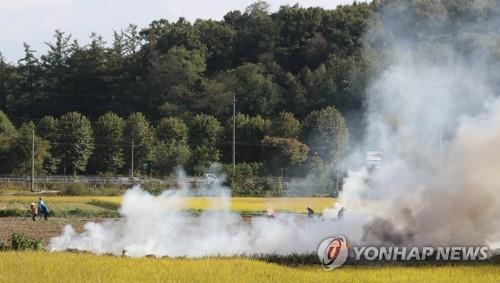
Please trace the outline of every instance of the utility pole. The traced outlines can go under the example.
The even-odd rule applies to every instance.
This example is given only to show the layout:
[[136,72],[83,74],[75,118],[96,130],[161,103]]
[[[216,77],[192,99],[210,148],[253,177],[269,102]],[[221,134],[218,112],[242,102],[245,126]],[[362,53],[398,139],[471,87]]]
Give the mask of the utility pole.
[[236,106],[235,94],[233,91],[233,141],[232,154],[233,172],[233,180],[234,182],[235,170],[235,138],[236,140],[235,134],[236,122],[235,118]]
[[444,156],[443,152],[444,148],[443,147],[443,128],[441,125],[440,130],[440,149],[439,147],[440,151],[440,169],[442,169],[443,165],[443,154]]
[[338,139],[337,140],[337,145],[336,168],[336,191],[338,197],[339,191],[339,173],[340,155],[340,145]]
[[34,158],[35,154],[35,132],[36,131],[32,130],[32,154],[31,159],[32,163],[31,170],[32,168],[31,177],[31,191],[34,192],[35,188],[34,184],[35,178],[34,173],[35,175],[35,167],[34,162],[35,162]]
[[131,148],[131,174],[132,182],[134,182],[134,139],[132,139]]

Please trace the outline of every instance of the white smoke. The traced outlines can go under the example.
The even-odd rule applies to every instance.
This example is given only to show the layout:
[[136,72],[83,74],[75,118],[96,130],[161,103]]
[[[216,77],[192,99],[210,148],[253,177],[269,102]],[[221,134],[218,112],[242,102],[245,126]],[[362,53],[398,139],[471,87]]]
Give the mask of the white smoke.
[[[217,198],[212,208],[224,209],[195,215],[184,211],[187,207],[185,196],[192,194],[188,187],[178,191],[166,191],[158,196],[153,196],[139,187],[132,188],[124,194],[120,212],[121,218],[117,220],[109,220],[102,223],[87,223],[84,227],[85,232],[78,233],[69,225],[64,228],[63,235],[50,239],[49,250],[56,251],[71,249],[89,251],[97,254],[110,253],[118,255],[125,251],[126,255],[136,257],[148,255],[177,257],[184,256],[188,257],[274,254],[312,253],[323,238],[344,231],[355,231],[357,227],[349,227],[346,223],[358,223],[355,215],[340,221],[319,217],[310,218],[302,215],[277,214],[274,218],[260,217],[246,218],[229,211],[230,198],[224,196],[227,188],[216,186],[215,190],[221,191],[221,197]],[[358,235],[362,232],[357,225]]]
[[[396,1],[395,8],[389,4],[381,10],[380,15],[385,31],[375,31],[385,44],[382,48],[384,55],[378,64],[379,72],[373,80],[367,93],[367,132],[363,147],[382,151],[384,159],[382,164],[367,176],[365,169],[349,173],[339,204],[346,207],[346,212],[359,208],[362,201],[372,203],[370,215],[374,218],[364,228],[363,241],[373,244],[463,244],[470,245],[494,243],[500,239],[500,109],[498,67],[499,58],[497,54],[500,40],[498,30],[492,31],[491,26],[499,26],[499,16],[476,16],[480,22],[471,22],[465,16],[455,25],[442,20],[441,15],[422,24],[412,17],[418,8],[407,3],[409,9],[403,17],[390,14],[400,8]],[[470,9],[484,9],[491,6],[478,4],[491,1],[471,1]],[[429,14],[443,12],[436,6],[429,10]]]

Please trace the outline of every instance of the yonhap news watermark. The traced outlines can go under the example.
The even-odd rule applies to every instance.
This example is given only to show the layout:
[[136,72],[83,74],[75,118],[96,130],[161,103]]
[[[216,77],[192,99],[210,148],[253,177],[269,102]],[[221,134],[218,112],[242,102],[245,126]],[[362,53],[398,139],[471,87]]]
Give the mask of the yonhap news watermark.
[[335,236],[324,239],[318,246],[317,253],[324,269],[329,270],[342,266],[348,261],[368,262],[373,261],[397,261],[401,262],[416,261],[433,261],[437,262],[458,261],[483,261],[489,259],[489,248],[485,246],[358,246],[350,245],[346,237],[342,236]]

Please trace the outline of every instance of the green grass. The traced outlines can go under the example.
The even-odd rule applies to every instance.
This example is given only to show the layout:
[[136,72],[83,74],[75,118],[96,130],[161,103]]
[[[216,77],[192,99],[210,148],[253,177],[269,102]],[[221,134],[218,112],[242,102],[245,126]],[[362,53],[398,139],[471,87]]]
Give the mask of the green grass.
[[424,267],[344,267],[331,271],[324,271],[318,266],[305,266],[297,268],[287,267],[256,260],[236,258],[182,259],[128,258],[108,256],[98,256],[89,254],[33,252],[5,252],[0,254],[0,282],[24,282],[28,281],[43,282],[316,282],[431,282],[500,282],[500,265],[481,265]]

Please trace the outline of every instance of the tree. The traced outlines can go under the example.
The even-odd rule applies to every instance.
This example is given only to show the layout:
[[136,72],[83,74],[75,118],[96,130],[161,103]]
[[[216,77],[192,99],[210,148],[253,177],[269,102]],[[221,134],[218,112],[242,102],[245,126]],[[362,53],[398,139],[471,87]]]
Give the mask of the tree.
[[207,70],[211,73],[233,67],[234,49],[234,41],[236,37],[236,32],[233,27],[223,22],[219,22],[211,20],[197,20],[194,25],[199,35],[201,43],[206,47],[207,66]]
[[[269,120],[264,118],[259,115],[252,117],[244,114],[238,113],[235,118],[236,124],[236,158],[238,162],[258,162],[260,157],[260,141],[268,134],[271,123]],[[233,122],[232,116],[225,125],[225,133],[226,141],[232,140]],[[230,161],[229,157],[232,156],[232,144],[226,142],[225,153],[226,161]]]
[[267,136],[262,141],[262,146],[263,160],[265,160],[265,165],[267,169],[275,175],[280,174],[282,169],[290,168],[301,164],[307,160],[309,150],[308,146],[292,138],[271,137]]
[[259,64],[252,64],[248,63],[241,66],[235,70],[229,72],[218,76],[218,80],[224,82],[228,88],[235,92],[239,111],[246,114],[253,115],[271,115],[275,110],[279,102],[281,94],[280,91],[279,86],[274,83],[271,75],[266,74],[264,66]]
[[167,118],[161,119],[156,129],[156,136],[157,140],[167,143],[178,142],[183,143],[187,143],[188,137],[188,128],[186,124],[180,119],[176,117],[171,117]]
[[18,134],[16,129],[7,116],[4,112],[0,110],[0,172],[7,173],[11,172],[12,168],[14,165],[14,160],[10,157],[9,153],[11,149]]
[[58,30],[56,30],[54,35],[55,43],[45,43],[50,48],[47,54],[41,56],[41,63],[45,79],[45,89],[52,97],[49,98],[55,98],[54,96],[63,94],[67,77],[68,69],[67,61],[70,55],[70,45],[71,35],[65,36],[65,33]]
[[333,107],[327,107],[317,111],[311,112],[306,118],[303,124],[305,136],[311,149],[322,157],[326,162],[332,162],[341,157],[347,146],[349,138],[349,133],[343,115]]
[[109,112],[99,117],[94,126],[94,139],[96,144],[92,162],[94,168],[97,172],[104,173],[116,173],[122,168],[125,163],[125,158],[123,150],[125,123],[123,119],[114,113]]
[[165,118],[160,121],[155,131],[156,135],[155,153],[153,165],[153,169],[157,172],[163,175],[172,173],[173,170],[178,166],[184,166],[188,160],[191,154],[191,151],[187,143],[188,139],[188,129],[185,123],[181,119],[173,117]]
[[58,128],[58,120],[51,116],[45,116],[40,120],[36,126],[36,131],[35,129],[36,134],[45,140],[50,144],[50,156],[45,160],[44,167],[44,172],[49,173],[55,173],[60,165],[60,159],[58,158],[57,145],[59,139],[57,134]]
[[58,124],[58,128],[57,132],[58,138],[58,144],[57,148],[58,156],[61,160],[64,174],[68,171],[76,175],[79,172],[84,172],[94,149],[93,129],[88,118],[77,112],[69,112],[60,117]]
[[199,175],[203,174],[210,166],[214,162],[220,161],[220,153],[218,147],[220,139],[220,135],[222,134],[222,127],[220,123],[215,117],[203,114],[197,114],[190,123],[189,136],[189,142],[193,151],[191,158],[190,167],[194,174]]
[[[124,144],[124,151],[128,153],[131,149],[132,143],[134,144],[134,171],[135,171],[147,162],[151,161],[152,157],[154,142],[154,132],[149,122],[142,113],[133,113],[126,119],[124,137],[125,135]],[[127,166],[131,167],[130,158],[126,158]]]
[[277,117],[273,118],[271,125],[271,134],[276,137],[298,138],[301,133],[301,125],[300,121],[296,119],[292,113],[286,112],[280,112]]
[[[35,126],[31,121],[22,125],[19,130],[9,154],[11,160],[15,161],[11,169],[13,174],[27,175],[31,175],[32,163],[32,155],[33,133]],[[51,158],[50,147],[51,149],[50,143],[37,135],[35,135],[34,144],[34,166],[35,174],[43,174],[50,173],[46,171],[47,167],[45,166]]]
[[176,47],[170,49],[166,55],[160,58],[159,67],[153,71],[152,78],[158,80],[157,85],[160,89],[159,93],[162,98],[161,107],[162,113],[166,115],[176,115],[191,110],[192,105],[195,105],[199,98],[197,89],[202,81],[202,73],[206,67],[205,58],[202,52],[197,50],[193,51],[189,51],[182,47]]
[[259,1],[247,7],[244,14],[236,20],[234,28],[236,29],[238,35],[235,41],[235,47],[237,56],[240,62],[265,62],[272,59],[277,36],[276,28],[270,15],[269,14],[269,4],[263,1]]
[[261,191],[259,187],[254,185],[254,179],[262,175],[263,167],[261,163],[237,163],[233,171],[233,166],[229,164],[223,165],[223,170],[226,176],[232,176],[227,179],[228,184],[232,191],[232,196],[239,195],[247,196],[256,195],[261,195]]
[[31,117],[35,116],[35,101],[38,88],[40,81],[40,64],[38,59],[34,56],[35,51],[31,49],[30,45],[24,43],[23,46],[24,46],[25,56],[18,61],[18,71],[20,75],[21,80],[19,84],[21,97],[18,97],[17,100],[21,102],[26,101],[29,106],[29,112]]
[[7,63],[0,52],[0,110],[4,111],[8,111],[11,105],[12,96],[15,92],[15,88],[17,84],[17,80],[16,71],[15,67],[11,64]]

